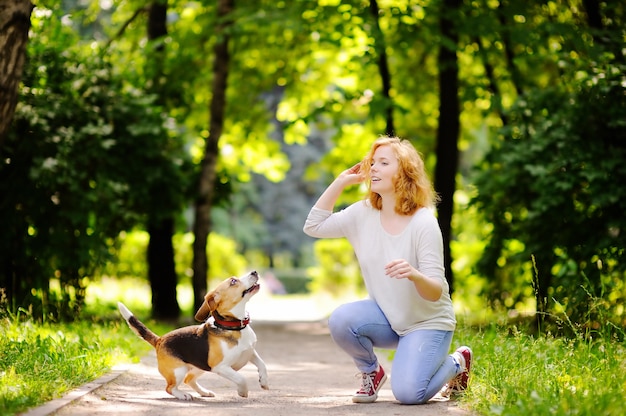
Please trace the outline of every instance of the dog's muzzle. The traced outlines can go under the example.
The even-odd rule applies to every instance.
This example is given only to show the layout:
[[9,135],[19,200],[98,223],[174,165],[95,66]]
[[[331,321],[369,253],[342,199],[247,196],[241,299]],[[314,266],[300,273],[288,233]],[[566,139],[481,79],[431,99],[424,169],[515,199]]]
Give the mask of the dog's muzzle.
[[257,283],[256,283],[249,288],[242,292],[242,297],[243,297],[247,294],[252,292],[260,288],[260,285]]

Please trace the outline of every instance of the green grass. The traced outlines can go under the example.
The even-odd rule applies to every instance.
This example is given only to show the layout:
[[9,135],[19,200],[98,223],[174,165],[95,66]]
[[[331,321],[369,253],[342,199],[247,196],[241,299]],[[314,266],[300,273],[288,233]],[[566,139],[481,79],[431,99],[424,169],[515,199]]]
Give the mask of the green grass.
[[494,326],[484,330],[460,329],[455,339],[471,346],[474,352],[474,362],[470,387],[465,395],[460,399],[462,406],[479,414],[490,415],[587,415],[620,416],[624,414],[624,402],[626,398],[626,344],[613,339],[580,337],[576,339],[557,338],[549,336],[531,336],[512,327],[498,327]]
[[[71,390],[103,375],[117,365],[138,362],[139,358],[148,353],[152,347],[139,339],[128,327],[117,312],[115,295],[108,299],[104,296],[105,288],[99,285],[94,285],[91,296],[103,298],[91,302],[84,314],[84,318],[72,324],[48,323],[38,324],[24,316],[11,316],[0,319],[0,415],[12,415],[60,397]],[[149,303],[133,299],[151,299],[144,295],[123,299],[139,317],[149,316]],[[173,328],[145,320],[155,332],[162,334]],[[112,293],[110,282],[104,282],[109,287],[108,294]],[[128,288],[137,287],[131,283]]]
[[[94,325],[87,323],[67,325],[36,325],[31,322],[22,322],[5,319],[0,324],[0,408],[11,414],[54,398],[73,388],[102,375],[115,364],[128,359],[122,348],[130,348],[121,332],[126,330],[118,324]],[[121,336],[120,342],[113,343],[116,336]]]

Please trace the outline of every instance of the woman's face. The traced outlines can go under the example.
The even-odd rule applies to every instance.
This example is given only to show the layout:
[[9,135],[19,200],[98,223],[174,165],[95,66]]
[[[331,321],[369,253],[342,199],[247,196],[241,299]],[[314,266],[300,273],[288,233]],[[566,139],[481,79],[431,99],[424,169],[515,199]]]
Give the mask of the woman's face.
[[373,156],[370,169],[371,191],[379,194],[380,195],[394,192],[393,178],[396,174],[398,170],[398,161],[391,147],[387,145],[383,145],[376,149]]

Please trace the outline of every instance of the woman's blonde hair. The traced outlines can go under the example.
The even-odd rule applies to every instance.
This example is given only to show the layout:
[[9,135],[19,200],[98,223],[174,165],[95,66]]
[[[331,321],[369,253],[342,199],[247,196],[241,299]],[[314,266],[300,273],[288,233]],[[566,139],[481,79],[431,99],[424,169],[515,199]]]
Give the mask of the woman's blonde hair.
[[[423,207],[433,207],[439,200],[426,171],[424,162],[421,156],[412,144],[407,140],[396,137],[383,136],[374,142],[368,154],[361,163],[361,170],[367,178],[371,178],[371,167],[374,155],[377,149],[382,146],[390,146],[398,161],[398,171],[393,180],[396,202],[395,211],[402,215],[411,215]],[[382,209],[382,199],[380,195],[371,191],[371,180],[368,184],[369,193],[368,197],[373,207],[379,210]]]

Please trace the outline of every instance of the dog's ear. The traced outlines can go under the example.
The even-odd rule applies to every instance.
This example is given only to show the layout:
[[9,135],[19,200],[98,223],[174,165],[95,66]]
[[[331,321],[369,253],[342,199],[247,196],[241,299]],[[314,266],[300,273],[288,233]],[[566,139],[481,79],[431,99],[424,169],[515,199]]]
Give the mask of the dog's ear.
[[203,322],[207,320],[211,313],[216,307],[216,299],[217,295],[214,291],[205,296],[205,300],[195,315],[195,319],[198,321]]

